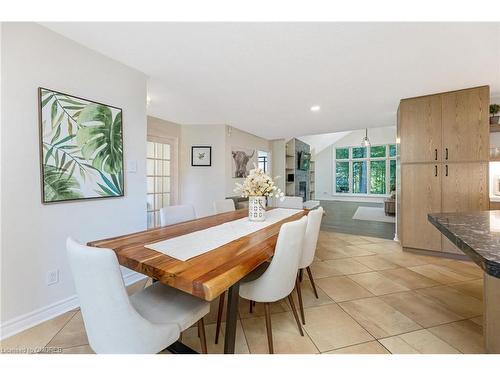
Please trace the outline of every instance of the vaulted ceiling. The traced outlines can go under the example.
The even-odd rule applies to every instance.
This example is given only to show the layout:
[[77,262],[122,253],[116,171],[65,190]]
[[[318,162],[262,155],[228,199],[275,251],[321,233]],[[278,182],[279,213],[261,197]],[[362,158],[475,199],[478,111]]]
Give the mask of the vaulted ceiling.
[[[149,76],[148,91],[150,97],[149,114],[179,123],[225,123],[269,139],[395,125],[395,115],[400,98],[487,84],[491,86],[492,96],[500,97],[500,24],[495,23],[93,23],[42,23],[47,27],[90,48],[143,72]],[[320,105],[320,111],[310,112],[312,105]]]

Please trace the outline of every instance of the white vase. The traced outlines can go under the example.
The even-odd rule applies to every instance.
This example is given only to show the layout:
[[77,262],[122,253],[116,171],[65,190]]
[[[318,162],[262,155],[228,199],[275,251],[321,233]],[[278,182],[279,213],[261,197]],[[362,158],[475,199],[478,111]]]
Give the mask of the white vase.
[[265,220],[265,216],[266,198],[263,196],[250,196],[249,199],[249,207],[248,216],[250,221],[263,221]]

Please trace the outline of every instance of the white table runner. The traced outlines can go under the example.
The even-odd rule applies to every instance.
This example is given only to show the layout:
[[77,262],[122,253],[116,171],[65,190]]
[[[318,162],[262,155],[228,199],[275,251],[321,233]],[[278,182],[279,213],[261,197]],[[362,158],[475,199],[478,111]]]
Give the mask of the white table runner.
[[145,245],[144,247],[157,251],[174,258],[185,261],[191,258],[212,250],[278,222],[302,211],[301,210],[278,208],[266,212],[266,220],[262,222],[250,222],[247,217],[229,222],[185,235],[162,241]]

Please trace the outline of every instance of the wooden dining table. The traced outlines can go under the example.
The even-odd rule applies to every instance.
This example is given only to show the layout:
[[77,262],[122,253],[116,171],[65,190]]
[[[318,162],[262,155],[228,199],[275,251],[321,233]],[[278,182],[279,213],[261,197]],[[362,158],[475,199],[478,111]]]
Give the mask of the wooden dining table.
[[[111,238],[88,242],[89,246],[110,249],[114,250],[121,265],[150,277],[159,282],[207,301],[212,301],[228,290],[224,353],[234,353],[238,311],[239,289],[240,281],[263,264],[272,258],[281,225],[287,222],[297,220],[308,213],[308,210],[303,210],[269,226],[185,261],[179,260],[154,250],[148,249],[145,245],[162,241],[205,229],[246,217],[248,213],[248,209],[243,209],[201,218],[172,225],[155,228]],[[176,352],[184,352],[186,348],[182,343],[178,342],[172,346],[171,351]]]

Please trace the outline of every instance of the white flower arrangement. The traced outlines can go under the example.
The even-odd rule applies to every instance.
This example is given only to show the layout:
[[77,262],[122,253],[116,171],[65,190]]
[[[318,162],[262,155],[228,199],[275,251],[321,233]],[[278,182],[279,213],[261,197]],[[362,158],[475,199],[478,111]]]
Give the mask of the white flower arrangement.
[[259,196],[272,197],[279,198],[282,202],[284,199],[284,194],[274,183],[271,177],[266,174],[263,170],[259,168],[254,164],[254,169],[250,170],[249,174],[245,180],[242,184],[236,182],[236,187],[233,191],[241,194],[241,197],[247,198],[253,196]]

